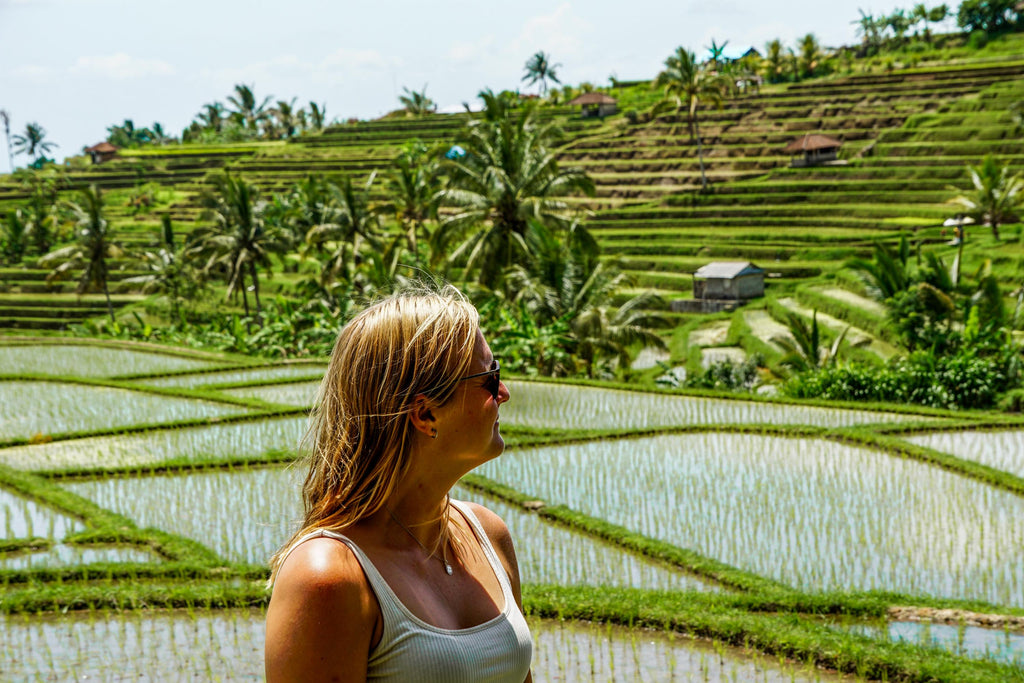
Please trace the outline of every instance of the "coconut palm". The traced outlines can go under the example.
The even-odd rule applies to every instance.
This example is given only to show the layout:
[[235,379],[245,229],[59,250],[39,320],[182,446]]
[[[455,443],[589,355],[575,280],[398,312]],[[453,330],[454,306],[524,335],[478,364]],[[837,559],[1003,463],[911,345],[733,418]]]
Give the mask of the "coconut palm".
[[270,114],[276,119],[277,128],[283,137],[287,139],[294,137],[299,126],[299,113],[295,108],[296,97],[290,101],[278,100],[276,106],[270,110]]
[[449,174],[449,186],[438,195],[442,203],[457,209],[442,222],[439,245],[449,245],[469,235],[453,253],[453,259],[465,258],[465,273],[492,289],[503,280],[502,270],[529,257],[526,236],[532,222],[554,229],[568,227],[575,212],[565,200],[574,193],[594,194],[594,184],[583,170],[559,168],[552,146],[560,132],[551,125],[538,122],[533,105],[528,105],[513,115],[501,97],[488,90],[480,93],[485,105],[484,116],[470,123],[458,139],[467,153],[463,158],[443,162]]
[[1018,215],[1017,211],[1024,201],[1024,177],[1021,173],[1011,174],[1009,165],[999,166],[992,155],[987,155],[978,167],[966,166],[973,188],[953,198],[949,202],[965,208],[965,213],[979,223],[987,223],[991,228],[994,239],[999,239],[999,226],[1005,222],[1015,220]]
[[732,82],[724,76],[701,67],[692,51],[679,47],[674,54],[666,59],[665,68],[657,77],[652,86],[664,89],[665,102],[673,105],[677,116],[685,107],[691,140],[696,140],[698,148],[698,159],[701,173],[702,189],[707,189],[707,181],[703,161],[703,151],[699,132],[698,107],[702,101],[721,108],[725,97],[732,87]]
[[9,171],[13,173],[14,169],[13,155],[11,143],[10,124],[10,115],[6,110],[0,109],[0,121],[3,125],[9,161]]
[[68,207],[74,217],[76,241],[72,244],[49,253],[39,259],[39,265],[54,269],[47,277],[48,282],[65,278],[73,271],[81,269],[76,290],[78,295],[94,289],[104,293],[110,319],[115,320],[108,286],[108,259],[122,255],[122,249],[110,240],[109,227],[105,215],[102,195],[96,184],[80,190],[80,202],[70,202]]
[[162,243],[157,250],[143,252],[141,259],[144,274],[120,280],[119,287],[140,287],[144,294],[164,294],[169,300],[172,320],[179,320],[180,305],[183,299],[192,299],[204,284],[202,275],[185,256],[184,249],[175,247],[170,216],[165,214],[162,219]]
[[[801,316],[791,312],[787,313],[786,323],[790,334],[773,336],[772,341],[783,349],[784,354],[778,364],[798,372],[814,371],[835,364],[838,358],[839,351],[850,329],[849,325],[836,337],[830,347],[824,347],[817,319],[817,310],[814,310],[810,326]],[[864,339],[860,343],[865,343],[870,340]]]
[[6,221],[0,224],[0,255],[7,264],[13,265],[21,262],[26,250],[28,242],[28,222],[20,208],[8,212]]
[[200,113],[196,115],[195,121],[202,129],[217,132],[221,131],[223,123],[225,110],[223,105],[219,102],[214,102],[203,105],[203,109]]
[[813,77],[823,57],[820,46],[816,38],[812,33],[808,33],[800,40],[798,61],[800,73],[800,77]]
[[379,209],[370,205],[370,193],[376,174],[372,173],[360,190],[353,185],[351,178],[346,176],[338,183],[327,183],[329,199],[323,218],[324,222],[313,226],[304,237],[307,247],[323,252],[326,257],[321,259],[320,285],[325,288],[339,280],[351,282],[356,268],[363,259],[363,246],[367,245],[375,250],[381,247],[379,236]]
[[876,242],[872,261],[858,258],[848,261],[847,266],[859,272],[867,284],[868,293],[878,300],[884,301],[907,289],[912,283],[908,265],[910,250],[909,243],[905,234],[901,234],[899,246],[895,252],[882,242]]
[[315,131],[319,131],[323,129],[326,119],[326,104],[318,104],[310,100],[308,114],[309,129]]
[[404,95],[400,96],[399,99],[405,109],[408,116],[420,116],[433,113],[436,109],[436,104],[426,94],[426,84],[421,92],[411,91],[406,87],[403,86]]
[[[651,294],[641,294],[618,306],[612,305],[613,297],[630,281],[613,264],[601,260],[597,243],[583,227],[574,222],[561,239],[540,224],[529,234],[535,256],[528,264],[517,266],[510,274],[511,289],[515,291],[514,303],[524,305],[533,316],[539,334],[534,337],[545,345],[537,355],[538,367],[546,374],[558,374],[557,361],[568,351],[579,360],[588,376],[594,377],[597,362],[604,358],[615,359],[620,369],[628,368],[631,348],[651,346],[665,349],[665,344],[654,330],[667,324],[661,315],[651,312],[658,300]],[[560,339],[566,340],[568,348],[550,345]]]
[[783,45],[779,39],[775,39],[766,44],[766,55],[763,67],[764,74],[768,81],[772,83],[777,83],[783,80],[785,72],[785,53]]
[[713,38],[711,41],[711,46],[706,46],[706,48],[709,52],[709,62],[717,69],[722,67],[722,59],[725,47],[728,45],[728,40],[725,41],[719,46]]
[[526,85],[532,85],[540,81],[541,95],[546,95],[548,90],[548,80],[559,84],[562,82],[557,78],[556,69],[562,64],[552,64],[550,60],[550,56],[542,51],[538,51],[527,60],[524,66],[525,72],[521,81],[529,81]]
[[886,22],[885,18],[876,19],[873,15],[866,13],[859,8],[860,18],[852,23],[857,24],[857,33],[861,38],[861,44],[866,53],[873,54],[878,50],[882,42],[882,32],[886,26]]
[[37,162],[44,158],[46,154],[58,146],[46,140],[46,131],[37,122],[27,123],[24,134],[12,136],[14,155],[24,154],[32,158]]
[[426,229],[426,222],[437,217],[437,194],[441,188],[438,165],[435,157],[425,145],[417,140],[405,146],[396,158],[385,184],[388,200],[380,209],[393,214],[400,225],[404,227],[409,250],[418,266],[419,260],[418,235],[430,236]]
[[262,102],[258,104],[252,86],[237,83],[234,87],[235,95],[227,97],[228,102],[235,107],[232,114],[244,127],[254,130],[258,129],[259,125],[265,121],[268,115],[267,106],[272,99],[272,95],[265,97]]
[[213,221],[213,226],[199,228],[193,232],[188,255],[206,260],[202,270],[207,273],[221,271],[225,274],[228,285],[226,299],[241,291],[245,315],[249,315],[246,282],[247,277],[251,281],[258,319],[262,311],[258,273],[261,268],[271,275],[271,254],[284,252],[288,244],[276,228],[265,224],[258,188],[243,179],[225,172],[212,176],[213,190],[202,195],[203,219]]

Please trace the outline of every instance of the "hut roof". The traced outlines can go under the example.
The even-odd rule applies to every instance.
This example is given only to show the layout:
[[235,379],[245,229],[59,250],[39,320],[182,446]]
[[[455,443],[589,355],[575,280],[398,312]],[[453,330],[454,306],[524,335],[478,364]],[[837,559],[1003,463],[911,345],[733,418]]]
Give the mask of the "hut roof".
[[713,262],[701,267],[694,273],[694,277],[709,279],[732,279],[744,275],[764,273],[764,270],[747,261],[726,261],[724,262]]
[[839,148],[843,142],[826,135],[811,133],[797,139],[787,145],[784,150],[785,153],[795,153],[822,149]]
[[88,153],[94,152],[99,153],[115,152],[119,150],[117,147],[106,141],[105,141],[83,150]]
[[568,102],[569,105],[617,104],[617,100],[603,93],[597,92],[589,92],[581,95]]

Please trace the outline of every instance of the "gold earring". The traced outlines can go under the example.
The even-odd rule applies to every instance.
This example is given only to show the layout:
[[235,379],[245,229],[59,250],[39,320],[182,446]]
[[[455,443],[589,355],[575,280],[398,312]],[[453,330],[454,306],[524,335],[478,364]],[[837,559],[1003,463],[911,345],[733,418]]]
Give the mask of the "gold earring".
[[437,429],[435,428],[431,428],[431,430],[430,435],[432,439],[436,439],[437,437]]

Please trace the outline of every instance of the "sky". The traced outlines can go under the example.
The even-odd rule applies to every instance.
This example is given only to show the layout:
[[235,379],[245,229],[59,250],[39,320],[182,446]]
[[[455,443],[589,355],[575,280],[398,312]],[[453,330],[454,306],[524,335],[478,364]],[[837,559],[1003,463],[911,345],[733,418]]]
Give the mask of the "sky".
[[[137,127],[157,123],[178,136],[207,102],[226,101],[236,83],[251,85],[260,101],[268,95],[306,107],[311,100],[326,105],[328,119],[374,118],[398,107],[403,88],[425,92],[444,111],[459,111],[483,89],[537,92],[521,81],[526,60],[539,50],[548,54],[562,83],[607,85],[611,76],[621,80],[652,79],[675,48],[682,45],[705,57],[712,40],[727,44],[726,55],[737,56],[776,37],[793,48],[800,37],[811,31],[825,47],[856,43],[858,8],[875,15],[914,5],[866,0],[618,0],[485,2],[464,0],[318,0],[290,2],[251,0],[0,0],[0,107],[10,115],[12,135],[20,133],[30,121],[42,125],[60,160],[106,138],[106,128],[131,118]],[[10,171],[6,152],[0,155],[0,172]],[[14,159],[18,167],[31,161],[25,156]]]

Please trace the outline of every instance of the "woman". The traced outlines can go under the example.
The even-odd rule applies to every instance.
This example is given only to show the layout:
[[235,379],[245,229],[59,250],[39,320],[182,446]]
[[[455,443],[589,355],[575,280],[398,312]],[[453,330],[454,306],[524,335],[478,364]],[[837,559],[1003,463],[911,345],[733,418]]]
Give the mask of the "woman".
[[518,567],[509,531],[499,517],[481,506],[450,500],[448,491],[466,472],[500,454],[505,446],[498,425],[499,406],[510,398],[498,365],[480,331],[477,311],[452,287],[438,293],[398,294],[359,313],[340,333],[322,384],[310,428],[311,464],[303,489],[305,516],[303,527],[271,560],[273,591],[267,616],[265,661],[268,681],[488,681],[517,683],[530,680],[531,638],[522,613]]

